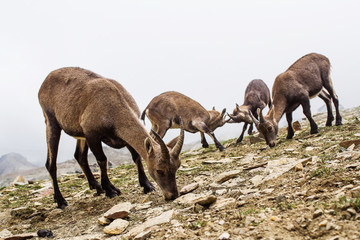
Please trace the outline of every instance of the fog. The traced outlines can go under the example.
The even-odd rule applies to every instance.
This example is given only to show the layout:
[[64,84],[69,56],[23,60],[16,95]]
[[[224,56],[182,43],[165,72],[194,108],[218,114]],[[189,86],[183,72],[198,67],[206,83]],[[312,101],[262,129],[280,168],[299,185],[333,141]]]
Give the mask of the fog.
[[[20,1],[2,1],[0,9],[0,68],[1,78],[0,156],[12,152],[20,153],[32,162],[41,165],[45,163],[46,153],[45,125],[37,94],[41,84],[50,71],[67,66],[77,66],[91,70],[105,77],[119,81],[134,97],[141,111],[146,107],[153,97],[165,91],[174,90],[193,98],[209,110],[214,106],[220,111],[224,108],[231,113],[236,103],[242,104],[245,88],[252,79],[263,79],[271,90],[274,79],[300,57],[311,52],[322,53],[330,59],[332,66],[331,76],[341,105],[347,108],[359,106],[358,92],[360,88],[357,71],[360,67],[359,55],[360,29],[359,1],[306,0],[298,1],[114,1]],[[75,140],[63,133],[59,150],[59,161],[72,159],[75,148]],[[238,137],[242,129],[242,124],[230,124],[215,130],[215,135],[221,140]],[[200,140],[200,133],[185,135],[185,144]],[[324,104],[320,99],[313,99],[311,103],[313,114]],[[178,134],[180,130],[171,130],[164,139],[169,140]],[[298,109],[294,117],[303,118],[302,110]],[[146,118],[146,127],[150,130],[150,122]]]

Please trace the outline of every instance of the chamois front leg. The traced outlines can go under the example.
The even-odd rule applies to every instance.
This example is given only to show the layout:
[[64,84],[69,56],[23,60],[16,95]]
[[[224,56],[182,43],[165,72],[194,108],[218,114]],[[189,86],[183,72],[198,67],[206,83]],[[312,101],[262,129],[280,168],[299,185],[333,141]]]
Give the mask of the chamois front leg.
[[108,177],[107,170],[107,159],[104,153],[102,148],[101,141],[91,138],[87,138],[88,144],[96,159],[100,167],[101,173],[101,185],[102,187],[105,191],[107,197],[112,198],[120,194],[121,192],[120,190],[113,185],[110,181]]
[[137,166],[138,171],[138,175],[140,186],[144,188],[144,193],[146,194],[150,192],[155,191],[155,187],[153,185],[149,180],[146,175],[142,164],[140,155],[130,146],[127,146],[132,156],[133,160]]
[[237,140],[236,143],[240,143],[243,139],[244,134],[247,128],[248,123],[244,123],[243,129],[241,134]]
[[46,167],[51,177],[54,191],[54,200],[57,204],[59,208],[64,209],[68,204],[67,202],[62,195],[59,188],[57,180],[57,168],[56,164],[58,149],[59,141],[61,133],[61,130],[55,119],[51,119],[50,120],[48,116],[46,116],[46,127],[47,151],[47,156]]
[[196,122],[192,125],[200,131],[207,134],[211,137],[214,142],[216,147],[221,151],[225,150],[226,148],[221,145],[221,144],[216,138],[213,132],[209,129],[205,123],[201,122]]
[[209,146],[208,142],[207,141],[203,132],[200,132],[201,136],[201,141],[203,149],[204,148],[208,148]]
[[78,139],[77,141],[76,150],[74,156],[84,173],[88,181],[89,187],[92,191],[92,189],[96,189],[97,193],[94,195],[98,196],[103,193],[104,193],[104,191],[101,186],[95,178],[91,171],[90,167],[89,167],[87,155],[88,153],[88,146],[85,140],[82,140]]
[[288,125],[288,132],[287,139],[292,139],[294,135],[294,131],[292,125],[292,112],[287,112],[286,115],[286,117]]

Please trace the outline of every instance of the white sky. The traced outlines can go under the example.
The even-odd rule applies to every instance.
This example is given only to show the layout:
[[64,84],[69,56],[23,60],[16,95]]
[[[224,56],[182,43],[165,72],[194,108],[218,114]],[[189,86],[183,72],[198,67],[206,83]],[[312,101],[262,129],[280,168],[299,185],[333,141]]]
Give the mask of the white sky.
[[[142,111],[153,97],[165,91],[176,90],[196,100],[209,110],[213,105],[219,110],[225,107],[231,113],[236,103],[242,104],[245,89],[249,81],[256,78],[263,79],[271,89],[275,77],[286,69],[296,60],[307,53],[316,52],[326,55],[332,63],[332,79],[341,103],[345,108],[358,106],[360,85],[357,72],[360,68],[359,54],[360,34],[360,1],[311,0],[241,1],[81,1],[14,1],[0,2],[0,72],[1,76],[0,99],[0,156],[12,152],[18,152],[34,163],[44,165],[46,157],[45,126],[37,95],[40,85],[50,71],[67,66],[79,66],[93,71],[103,76],[117,80],[132,94]],[[59,161],[72,158],[75,148],[75,140],[63,134],[59,152]],[[223,139],[239,137],[243,124],[232,124],[214,131],[218,138]],[[186,143],[201,139],[199,134],[186,134]],[[313,99],[313,113],[324,103],[320,100]],[[178,130],[172,130],[166,140],[178,134]]]

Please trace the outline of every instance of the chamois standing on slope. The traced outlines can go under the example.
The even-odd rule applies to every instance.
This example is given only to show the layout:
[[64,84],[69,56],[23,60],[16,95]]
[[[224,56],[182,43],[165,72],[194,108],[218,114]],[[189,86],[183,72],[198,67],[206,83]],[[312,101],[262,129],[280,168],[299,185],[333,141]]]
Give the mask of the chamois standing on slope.
[[[102,142],[114,148],[128,147],[134,161],[137,165],[140,185],[144,188],[145,193],[153,191],[154,187],[146,176],[141,161],[141,157],[145,160],[150,174],[160,187],[166,199],[175,199],[178,195],[175,174],[180,165],[179,155],[183,144],[184,132],[182,127],[181,133],[171,150],[155,132],[152,138],[139,120],[140,112],[135,101],[122,85],[116,81],[102,77],[90,71],[84,69],[70,67],[56,70],[50,73],[42,84],[38,95],[45,119],[47,146],[48,150],[46,167],[50,174],[54,189],[54,198],[59,208],[65,208],[67,204],[60,191],[57,182],[56,161],[61,130],[77,139],[75,157],[86,176],[91,189],[96,189],[98,194],[105,192],[106,196],[113,197],[120,194],[120,190],[111,183],[107,174],[107,159],[102,148]],[[87,158],[88,148],[93,152],[101,170],[101,186],[95,179],[89,167]]]
[[221,151],[226,150],[216,138],[213,132],[216,128],[223,126],[226,122],[224,118],[227,109],[223,109],[221,113],[212,108],[214,110],[208,111],[196,101],[178,92],[172,91],[165,92],[153,98],[141,115],[141,119],[144,120],[146,114],[152,124],[152,129],[158,133],[163,138],[169,128],[179,128],[179,123],[177,120],[180,116],[183,121],[185,130],[192,133],[200,132],[202,146],[205,148],[209,147],[205,137],[204,133],[208,134],[214,142],[217,148]]
[[269,88],[267,86],[263,81],[259,79],[255,79],[250,82],[247,87],[245,91],[244,102],[240,107],[237,103],[236,107],[233,111],[233,114],[228,114],[231,120],[230,119],[229,123],[239,123],[244,122],[243,130],[236,142],[239,143],[243,140],[243,137],[249,123],[250,125],[248,131],[248,135],[252,135],[253,126],[253,122],[249,112],[250,111],[257,120],[258,118],[257,109],[260,108],[261,110],[265,108],[267,104],[271,108],[271,100]]
[[336,125],[342,125],[342,119],[339,110],[339,104],[338,97],[335,92],[333,86],[330,76],[330,63],[328,58],[322,55],[316,53],[312,53],[302,57],[293,64],[283,73],[277,76],[273,85],[272,92],[273,101],[271,109],[264,118],[261,109],[258,109],[259,121],[251,115],[257,129],[264,135],[266,142],[270,147],[274,147],[278,131],[278,122],[285,113],[288,124],[288,130],[287,139],[292,139],[294,132],[292,125],[292,112],[301,104],[304,114],[310,122],[311,134],[318,133],[318,127],[311,115],[310,106],[310,99],[318,95],[326,104],[328,112],[326,126],[331,126],[334,119],[332,108],[331,99],[334,103],[336,112]]

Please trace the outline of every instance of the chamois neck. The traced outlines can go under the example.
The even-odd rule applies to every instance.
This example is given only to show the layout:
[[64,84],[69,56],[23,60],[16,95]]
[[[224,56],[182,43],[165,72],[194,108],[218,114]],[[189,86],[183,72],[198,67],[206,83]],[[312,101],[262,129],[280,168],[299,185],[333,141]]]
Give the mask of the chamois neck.
[[145,148],[145,142],[146,138],[150,138],[152,140],[151,136],[148,133],[145,128],[140,122],[141,121],[135,121],[128,126],[124,126],[117,131],[117,135],[122,139],[128,143],[147,163],[148,161],[148,155]]

